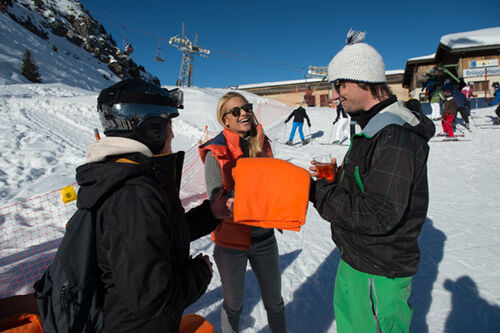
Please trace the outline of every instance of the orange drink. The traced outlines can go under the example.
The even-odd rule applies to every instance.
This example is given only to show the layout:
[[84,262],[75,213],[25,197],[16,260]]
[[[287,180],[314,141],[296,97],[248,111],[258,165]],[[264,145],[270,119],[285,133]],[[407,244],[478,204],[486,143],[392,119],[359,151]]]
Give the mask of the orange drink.
[[334,182],[335,180],[335,175],[333,169],[333,164],[331,163],[316,163],[316,167],[317,177],[319,179],[324,178],[329,182]]
[[324,154],[326,155],[321,155],[313,157],[313,161],[315,162],[316,169],[317,179],[325,178],[330,183],[335,181],[336,177],[336,175],[334,169],[334,165],[332,162],[333,155],[329,154]]

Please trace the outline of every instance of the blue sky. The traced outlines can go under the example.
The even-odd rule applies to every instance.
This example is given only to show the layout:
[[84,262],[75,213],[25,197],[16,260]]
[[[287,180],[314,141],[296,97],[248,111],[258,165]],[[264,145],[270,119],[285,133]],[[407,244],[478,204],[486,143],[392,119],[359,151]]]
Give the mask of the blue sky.
[[[182,53],[167,43],[169,38],[180,33],[184,21],[187,35],[194,42],[195,33],[199,32],[198,46],[212,51],[208,58],[195,57],[192,80],[193,86],[222,88],[232,85],[303,79],[308,65],[327,66],[330,60],[345,44],[345,38],[349,28],[366,32],[366,42],[375,47],[383,56],[387,70],[404,69],[407,59],[431,54],[435,52],[442,35],[492,27],[500,26],[500,1],[454,1],[438,2],[425,0],[408,2],[402,1],[274,1],[246,0],[198,1],[188,0],[170,1],[90,0],[81,0],[82,4],[99,21],[120,45],[125,37],[134,45],[133,60],[161,79],[162,84],[174,85],[179,75]],[[161,41],[165,63],[154,61],[155,51]]]

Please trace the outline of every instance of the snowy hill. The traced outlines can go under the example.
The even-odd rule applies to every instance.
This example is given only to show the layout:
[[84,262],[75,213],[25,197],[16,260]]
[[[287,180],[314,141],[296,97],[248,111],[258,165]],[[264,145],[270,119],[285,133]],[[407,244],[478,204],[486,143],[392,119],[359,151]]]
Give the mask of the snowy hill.
[[63,83],[73,87],[77,87],[93,91],[97,91],[118,81],[128,69],[130,75],[137,75],[152,81],[160,81],[139,67],[130,59],[125,56],[101,25],[91,18],[78,1],[72,0],[48,1],[36,1],[41,5],[37,6],[31,1],[27,0],[17,0],[8,7],[8,12],[0,15],[0,84],[30,83],[21,75],[22,57],[25,50],[29,50],[41,74],[42,83]]
[[[423,254],[418,274],[414,277],[411,302],[415,312],[411,332],[500,332],[500,249],[498,242],[500,231],[497,197],[500,181],[495,172],[500,160],[498,152],[499,128],[490,126],[494,115],[492,107],[472,110],[471,132],[465,132],[465,142],[430,142],[429,171],[430,205],[419,242]],[[18,203],[74,183],[75,168],[83,163],[86,149],[94,140],[93,129],[100,126],[95,108],[98,91],[118,80],[109,67],[86,51],[49,31],[47,40],[33,34],[4,14],[0,16],[0,122],[0,209],[11,204],[23,209],[24,205]],[[332,301],[339,251],[331,240],[329,226],[310,204],[306,223],[300,232],[275,233],[279,244],[284,299],[290,332],[336,332]],[[284,140],[291,126],[282,124],[291,108],[277,102],[244,93],[256,106],[256,114],[273,142],[275,156],[305,168],[315,154],[332,153],[341,161],[347,150],[346,146],[323,145],[331,135],[334,110],[326,108],[307,108],[313,127],[304,131],[315,140],[308,145],[290,147],[277,143]],[[195,147],[199,141],[221,130],[215,116],[216,101],[228,90],[185,88],[185,108],[174,122],[174,150],[185,150],[199,163]],[[0,215],[0,293],[5,297],[10,285],[20,273],[16,269],[30,262],[31,258],[14,254],[24,254],[25,248],[13,246],[3,229],[6,225],[6,214]],[[269,332],[265,311],[261,301],[257,282],[249,268],[247,272],[244,307],[241,318],[241,332]],[[219,332],[222,292],[219,275],[216,271],[206,294],[186,311],[199,313],[209,319]],[[43,84],[30,84],[20,75],[21,55],[29,47],[42,73]],[[32,1],[17,0],[10,9],[20,16],[31,14],[33,23],[43,26],[40,12],[27,11]],[[202,252],[212,255],[213,246],[208,236],[192,244],[192,255]],[[35,234],[36,227],[16,215],[16,231],[23,235]],[[203,186],[203,169],[193,164],[189,176]],[[63,8],[82,9],[73,1],[56,1]],[[45,227],[62,235],[65,227],[62,223]],[[27,284],[15,293],[29,292],[32,284]],[[29,248],[37,249],[38,243]]]
[[[466,132],[466,142],[431,142],[431,152],[429,160],[430,204],[428,215],[420,240],[422,255],[420,269],[414,280],[411,302],[414,308],[413,332],[497,332],[500,321],[500,269],[498,240],[500,236],[498,207],[495,201],[500,183],[499,177],[492,177],[492,167],[500,163],[500,155],[495,152],[500,133],[496,127],[482,129],[478,126],[490,124],[494,115],[492,108],[473,110],[472,132]],[[92,129],[99,126],[95,107],[97,93],[59,84],[0,85],[0,114],[3,119],[0,158],[0,207],[39,195],[72,183],[76,166],[83,163],[85,149],[93,140]],[[339,253],[330,237],[329,224],[320,218],[311,205],[304,228],[299,232],[277,233],[281,258],[283,289],[290,332],[335,332],[335,322],[332,311],[332,299],[334,280]],[[265,109],[278,115],[264,123],[266,132],[273,140],[273,147],[277,157],[306,168],[314,154],[330,152],[342,159],[348,147],[319,144],[326,141],[330,134],[334,111],[327,108],[308,108],[313,128],[307,132],[316,140],[305,146],[289,147],[275,142],[284,139],[291,126],[285,128],[282,123],[290,108],[268,100],[259,100],[258,96],[247,94],[254,103],[263,105],[261,116],[266,117]],[[215,102],[226,90],[190,88],[186,90],[186,108],[174,124],[174,149],[190,150],[204,134],[205,124],[211,133],[221,130],[215,119]],[[259,294],[257,282],[249,269],[245,292],[246,297],[241,321],[243,332],[267,332],[265,312]],[[222,293],[219,277],[216,272],[207,293],[187,311],[205,315],[218,328]],[[199,252],[212,253],[212,244],[206,236],[192,245],[193,255]]]

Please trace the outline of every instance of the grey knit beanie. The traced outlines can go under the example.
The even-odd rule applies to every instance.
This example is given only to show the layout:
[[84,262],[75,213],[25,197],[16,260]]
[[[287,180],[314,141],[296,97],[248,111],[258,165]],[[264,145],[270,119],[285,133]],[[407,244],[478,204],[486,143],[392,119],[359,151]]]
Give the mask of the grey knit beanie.
[[344,80],[369,83],[386,83],[385,66],[382,57],[373,47],[365,43],[361,43],[364,39],[366,33],[354,31],[351,29],[348,33],[346,41],[347,45],[339,52],[334,57],[329,64],[328,69],[328,81],[331,82],[338,80]]

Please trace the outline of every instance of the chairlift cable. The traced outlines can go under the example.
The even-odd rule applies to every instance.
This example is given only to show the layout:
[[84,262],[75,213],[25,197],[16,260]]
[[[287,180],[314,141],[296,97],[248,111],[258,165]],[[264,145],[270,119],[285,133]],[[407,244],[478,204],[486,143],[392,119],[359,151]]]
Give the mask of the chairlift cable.
[[[246,61],[242,60],[241,61],[265,66],[294,72],[303,73],[304,67],[295,66],[278,62],[276,61],[264,58],[252,56],[240,53],[237,53],[221,49],[215,49],[211,48],[211,55],[217,54],[216,55],[224,57],[246,59],[251,59]],[[119,18],[115,17],[108,13],[99,13],[99,10],[93,8],[93,11],[97,12],[96,16],[100,16],[102,21],[117,27],[122,28],[155,38],[161,41],[168,41],[170,38],[149,32],[150,29],[145,30],[144,27],[138,28],[129,23],[124,24]]]

